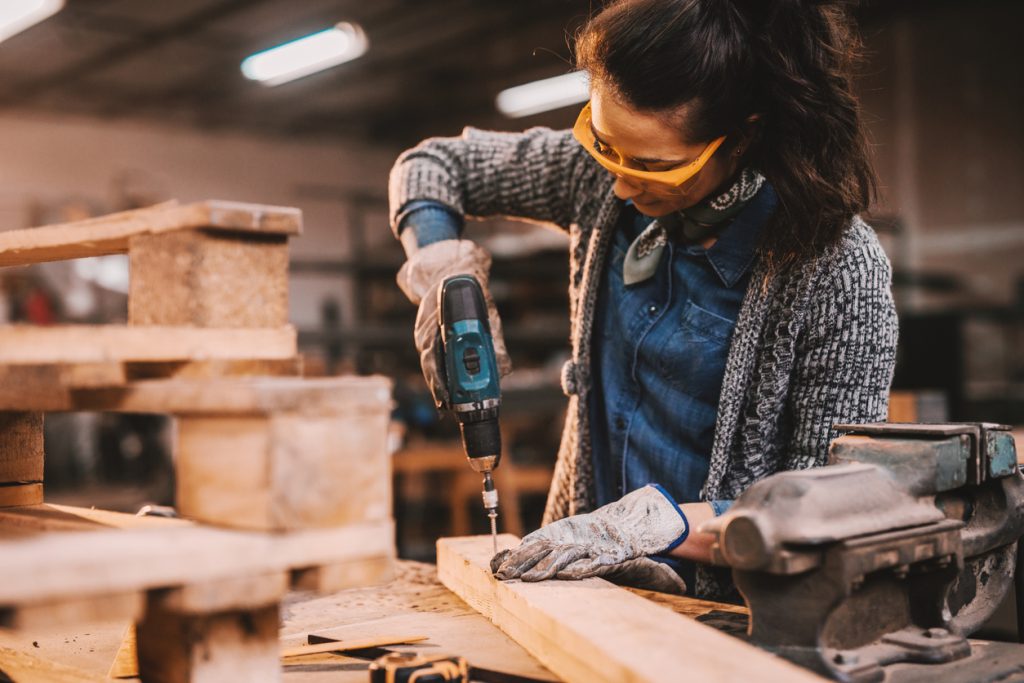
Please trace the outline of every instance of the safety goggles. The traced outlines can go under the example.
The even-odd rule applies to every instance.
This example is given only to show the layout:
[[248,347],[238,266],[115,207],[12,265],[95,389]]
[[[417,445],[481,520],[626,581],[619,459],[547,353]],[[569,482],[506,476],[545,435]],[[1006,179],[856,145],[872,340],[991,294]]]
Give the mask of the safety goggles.
[[651,171],[635,168],[626,164],[636,164],[610,146],[597,139],[594,133],[591,120],[591,106],[589,101],[583,108],[573,128],[573,134],[576,140],[596,159],[599,164],[617,176],[627,178],[650,182],[677,188],[696,175],[705,165],[725,140],[725,136],[720,137],[711,142],[697,158],[691,162],[667,170]]

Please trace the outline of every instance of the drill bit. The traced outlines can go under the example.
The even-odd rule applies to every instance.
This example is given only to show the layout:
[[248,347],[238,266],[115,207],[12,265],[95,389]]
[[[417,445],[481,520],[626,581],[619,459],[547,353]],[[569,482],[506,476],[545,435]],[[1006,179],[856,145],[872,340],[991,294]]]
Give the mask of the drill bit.
[[492,474],[489,470],[483,473],[483,492],[482,496],[485,509],[486,509],[490,524],[494,554],[497,554],[497,527],[496,522],[498,514],[497,510],[498,504],[498,495],[494,485]]

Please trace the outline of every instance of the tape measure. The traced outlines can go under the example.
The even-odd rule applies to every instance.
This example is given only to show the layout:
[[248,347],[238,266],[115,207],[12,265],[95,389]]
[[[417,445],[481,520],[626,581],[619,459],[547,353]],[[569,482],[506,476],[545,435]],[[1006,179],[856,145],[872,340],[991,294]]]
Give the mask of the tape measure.
[[395,652],[384,656],[371,663],[369,669],[371,683],[469,683],[469,668],[466,660],[462,657],[441,655],[427,656],[415,653],[399,653]]

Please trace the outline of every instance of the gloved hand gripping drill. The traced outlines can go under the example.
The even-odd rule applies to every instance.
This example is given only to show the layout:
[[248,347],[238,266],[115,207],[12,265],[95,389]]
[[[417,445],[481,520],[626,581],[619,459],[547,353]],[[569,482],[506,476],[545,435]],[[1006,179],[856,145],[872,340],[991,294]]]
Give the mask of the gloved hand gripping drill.
[[464,447],[472,469],[483,474],[483,501],[489,518],[496,551],[496,522],[498,501],[492,474],[500,461],[501,443],[497,419],[500,402],[500,376],[508,373],[511,368],[501,334],[501,325],[486,289],[490,258],[484,250],[468,241],[446,240],[425,247],[414,254],[399,272],[398,283],[412,301],[420,303],[415,330],[415,338],[426,380],[439,410],[450,410],[459,421]]

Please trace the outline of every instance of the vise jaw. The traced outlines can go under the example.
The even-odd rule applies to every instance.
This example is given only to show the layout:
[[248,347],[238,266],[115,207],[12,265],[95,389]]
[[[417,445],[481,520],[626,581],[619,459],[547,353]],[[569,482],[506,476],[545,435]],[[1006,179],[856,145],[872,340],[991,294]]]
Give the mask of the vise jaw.
[[[728,512],[700,528],[716,537],[712,550],[715,563],[731,566],[734,580],[751,611],[749,636],[754,643],[836,680],[864,683],[887,680],[886,667],[900,663],[939,665],[971,656],[971,647],[966,638],[986,621],[1008,591],[1014,576],[1017,540],[1024,534],[1024,480],[1018,470],[1012,436],[1006,427],[991,424],[927,425],[837,425],[847,434],[832,442],[829,467],[779,473],[750,486]],[[1014,655],[1024,663],[1024,648]]]

